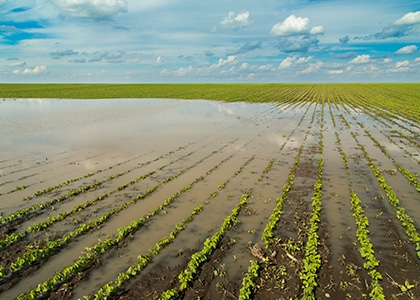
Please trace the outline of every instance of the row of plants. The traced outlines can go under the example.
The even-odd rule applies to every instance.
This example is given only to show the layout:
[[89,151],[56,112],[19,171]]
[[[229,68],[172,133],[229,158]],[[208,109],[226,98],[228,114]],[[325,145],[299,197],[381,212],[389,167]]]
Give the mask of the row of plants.
[[260,266],[258,260],[250,260],[250,264],[242,280],[242,284],[239,292],[239,296],[238,299],[241,300],[245,300],[252,299],[252,297],[257,287],[255,282],[259,276],[259,270]]
[[[123,288],[131,278],[136,276],[152,261],[153,257],[158,255],[160,251],[172,242],[176,238],[179,233],[185,229],[188,223],[192,222],[194,217],[199,214],[210,201],[218,196],[218,192],[216,191],[209,195],[209,196],[206,200],[195,207],[189,217],[183,219],[182,223],[177,223],[174,228],[169,234],[158,241],[154,248],[149,248],[149,254],[138,255],[138,262],[128,267],[127,271],[119,274],[115,280],[108,282],[104,285],[92,296],[86,296],[85,299],[105,299]],[[254,158],[253,156],[245,162],[234,174],[235,177],[240,174],[244,169]],[[217,185],[218,189],[224,189],[233,177],[231,177],[223,183]],[[265,170],[269,170],[271,168],[272,164],[271,161]]]
[[[356,225],[356,237],[359,242],[359,252],[361,256],[365,261],[363,265],[371,279],[371,290],[369,294],[372,299],[385,299],[383,289],[379,281],[382,280],[382,274],[376,269],[380,262],[375,256],[372,242],[369,237],[369,229],[368,231],[369,221],[365,214],[361,204],[361,200],[353,190],[350,190],[350,197],[351,207]],[[352,184],[352,181],[348,166],[347,157],[341,146],[341,141],[337,132],[336,134],[338,150],[342,158],[343,166],[346,169],[350,188]]]
[[252,194],[252,189],[243,195],[241,201],[235,206],[230,215],[225,218],[220,228],[210,237],[205,240],[204,245],[201,251],[196,252],[191,255],[191,258],[186,267],[178,276],[178,287],[167,290],[160,295],[159,299],[165,300],[178,298],[182,292],[184,292],[192,281],[203,263],[208,260],[209,256],[213,253],[222,239],[225,232],[231,228],[237,221],[237,218],[241,210],[248,202],[248,198],[250,198]]
[[314,186],[314,193],[312,197],[312,212],[309,225],[308,238],[305,247],[305,255],[303,259],[303,269],[300,273],[300,278],[303,283],[303,290],[302,299],[309,300],[315,299],[315,289],[318,284],[317,283],[318,271],[321,265],[321,257],[318,248],[320,242],[319,240],[318,229],[320,221],[320,215],[322,199],[322,182],[324,161],[322,157],[318,158],[317,176],[317,180]]
[[43,210],[63,201],[67,200],[72,197],[91,190],[99,188],[104,182],[117,178],[125,174],[126,172],[122,173],[116,174],[109,178],[103,181],[95,181],[94,183],[85,185],[77,189],[71,190],[65,194],[60,195],[56,198],[50,201],[44,201],[34,204],[30,207],[27,207],[16,211],[0,219],[0,224],[4,224],[13,220],[19,218],[26,216],[32,212],[39,210]]
[[[103,241],[99,241],[95,246],[85,248],[85,255],[79,257],[79,259],[74,263],[59,271],[51,278],[41,283],[39,283],[37,287],[24,294],[19,295],[18,299],[36,299],[49,292],[50,292],[65,282],[68,281],[111,248],[121,243],[128,237],[132,235],[142,226],[155,215],[157,215],[172,203],[172,202],[183,194],[191,189],[193,185],[205,179],[209,175],[217,169],[224,163],[234,155],[232,155],[221,161],[211,169],[204,175],[197,178],[191,183],[187,185],[167,199],[160,205],[142,217],[131,221],[129,225],[117,229],[117,233],[112,237],[110,237]],[[146,197],[149,194],[139,194],[135,199],[138,200]],[[148,190],[153,193],[158,187]],[[207,158],[207,157],[192,165],[194,166]],[[179,176],[175,176],[174,178],[167,179],[170,181]],[[185,172],[186,170],[180,171]]]
[[418,180],[418,176],[417,174],[413,174],[396,161],[394,157],[392,157],[389,153],[385,148],[385,147],[380,144],[369,131],[365,130],[365,132],[369,137],[375,145],[377,147],[381,150],[381,152],[391,160],[396,167],[399,172],[410,181],[411,184],[415,187],[418,192],[420,192],[420,181]]
[[379,184],[384,190],[388,198],[389,202],[395,210],[397,218],[405,229],[406,233],[410,240],[414,243],[416,252],[418,257],[420,258],[420,235],[417,231],[412,218],[406,213],[404,208],[400,206],[400,201],[397,196],[392,187],[387,182],[380,169],[376,167],[372,158],[370,157],[365,148],[358,140],[354,132],[351,133],[357,144],[363,153],[368,164],[376,178]]
[[294,183],[295,172],[299,165],[300,159],[303,149],[303,144],[299,149],[297,155],[295,159],[292,167],[290,170],[287,181],[282,188],[282,193],[276,200],[276,206],[273,210],[272,214],[271,214],[262,234],[262,239],[265,243],[265,247],[268,248],[271,244],[273,240],[274,234],[274,230],[276,226],[280,219],[280,217],[283,213],[283,206],[284,202],[288,199],[288,195]]
[[373,245],[368,235],[370,231],[367,229],[369,225],[369,221],[365,214],[363,209],[361,205],[361,200],[354,191],[350,191],[350,198],[352,206],[353,214],[357,226],[356,233],[357,240],[358,240],[360,245],[359,250],[360,255],[365,261],[363,265],[365,270],[367,271],[372,280],[371,282],[372,288],[369,294],[372,299],[377,300],[381,300],[385,299],[385,297],[382,286],[381,286],[379,281],[383,279],[381,273],[376,269],[380,262],[375,256],[374,253]]

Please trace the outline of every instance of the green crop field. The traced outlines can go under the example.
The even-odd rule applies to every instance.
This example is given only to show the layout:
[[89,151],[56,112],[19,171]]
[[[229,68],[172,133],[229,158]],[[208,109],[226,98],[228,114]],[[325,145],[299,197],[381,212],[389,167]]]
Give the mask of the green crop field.
[[21,84],[0,84],[0,138],[0,299],[367,299],[420,299],[420,84],[381,84]]

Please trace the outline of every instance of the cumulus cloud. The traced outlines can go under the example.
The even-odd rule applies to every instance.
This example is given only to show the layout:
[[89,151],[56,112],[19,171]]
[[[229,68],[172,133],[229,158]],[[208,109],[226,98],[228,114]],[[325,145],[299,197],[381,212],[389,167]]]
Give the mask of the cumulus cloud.
[[212,65],[210,68],[218,68],[227,65],[233,65],[238,63],[237,59],[235,55],[230,55],[226,58],[228,59],[224,59],[220,58],[218,62],[218,63]]
[[302,74],[308,74],[318,72],[320,68],[321,68],[324,63],[320,61],[317,62],[312,64],[311,64],[305,69],[300,72]]
[[396,62],[395,66],[396,68],[407,67],[409,66],[409,62],[408,60],[404,60],[406,61]]
[[366,54],[364,55],[359,55],[350,61],[351,64],[363,64],[371,62],[371,58],[370,55],[366,55]]
[[127,12],[128,7],[127,0],[52,0],[53,5],[54,4],[59,8],[63,15],[73,17],[79,18],[96,19],[108,19],[117,14]]
[[[31,69],[32,68],[26,68],[22,73],[22,74],[29,75],[36,75],[43,72],[47,69],[45,65],[39,65],[41,66],[37,66]],[[16,74],[17,74],[20,72],[18,71],[13,72]]]
[[275,36],[287,36],[310,35],[316,35],[324,33],[324,28],[321,26],[316,26],[311,28],[309,25],[310,21],[309,18],[297,17],[293,14],[288,17],[282,22],[275,24],[272,28],[270,33]]
[[163,65],[163,58],[162,60],[161,56],[157,56],[159,57],[156,57],[156,59],[153,65],[153,66],[158,67],[162,67]]
[[24,61],[15,61],[7,65],[10,67],[21,67],[26,65],[26,62]]
[[389,69],[388,71],[391,72],[405,72],[409,71],[410,67],[409,69],[410,64],[408,60],[404,60],[406,61],[400,61],[395,63],[394,67]]
[[261,65],[257,67],[257,70],[262,71],[267,71],[274,70],[273,65],[274,64],[267,64],[265,65]]
[[420,24],[420,11],[415,11],[417,12],[410,12],[406,14],[402,17],[394,22],[394,24],[399,26],[402,25],[407,25]]
[[398,54],[412,54],[416,52],[418,48],[416,45],[408,45],[410,46],[406,46],[399,49],[394,53]]
[[186,75],[194,71],[194,69],[190,64],[190,66],[186,68],[182,67],[179,68],[174,70],[163,69],[160,73],[162,75],[170,75],[177,76],[181,77]]
[[333,75],[339,75],[344,73],[344,70],[340,69],[336,70],[331,70],[327,71],[328,74]]
[[241,71],[246,70],[250,68],[250,65],[249,64],[245,62],[246,63],[242,63],[239,69]]
[[324,28],[321,26],[317,26],[311,27],[309,18],[298,17],[292,14],[288,17],[282,22],[276,24],[272,27],[270,34],[277,37],[277,44],[274,46],[281,51],[286,53],[297,52],[308,52],[310,48],[318,45],[319,41],[317,36],[324,33]]
[[252,23],[250,19],[250,13],[247,11],[235,15],[235,13],[231,11],[228,14],[216,27],[215,29],[223,29],[236,30],[250,26]]
[[304,57],[296,58],[298,57],[292,57],[288,56],[290,57],[286,57],[280,64],[278,68],[281,69],[285,69],[289,68],[293,65],[298,65],[302,64],[307,63],[312,60],[313,57],[312,56]]

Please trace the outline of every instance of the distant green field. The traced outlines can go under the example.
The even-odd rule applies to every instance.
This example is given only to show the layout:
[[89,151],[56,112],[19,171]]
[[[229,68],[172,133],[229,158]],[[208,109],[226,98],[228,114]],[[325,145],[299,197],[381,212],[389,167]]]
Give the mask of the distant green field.
[[318,97],[317,101],[337,102],[344,97],[351,101],[351,98],[365,99],[378,107],[394,111],[414,120],[418,121],[420,117],[420,83],[395,83],[357,84],[351,84],[0,84],[0,98],[51,98],[84,99],[129,98],[165,98],[188,99],[202,99],[228,101],[267,102],[274,102],[312,100],[313,97]]

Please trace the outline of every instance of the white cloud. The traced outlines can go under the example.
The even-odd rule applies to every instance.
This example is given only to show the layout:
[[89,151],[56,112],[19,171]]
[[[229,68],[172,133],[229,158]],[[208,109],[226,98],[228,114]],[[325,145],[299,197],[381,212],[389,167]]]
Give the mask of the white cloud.
[[26,64],[26,62],[24,61],[18,61],[8,64],[9,67],[18,67],[25,66]]
[[330,70],[326,72],[331,75],[336,75],[343,74],[344,72],[344,70],[340,69],[338,70]]
[[160,73],[162,75],[170,75],[179,76],[181,77],[186,75],[194,71],[194,69],[190,64],[190,66],[186,68],[182,67],[179,68],[174,70],[163,69]]
[[43,72],[47,69],[45,65],[39,65],[41,66],[37,66],[32,69],[28,68],[25,69],[22,73],[22,74],[35,75],[36,75]]
[[309,26],[310,20],[308,18],[297,17],[293,14],[288,17],[282,22],[275,24],[272,28],[270,34],[277,36],[285,36],[308,35],[315,35],[320,34],[324,32],[324,28],[321,26],[317,26],[310,28]]
[[219,60],[217,64],[213,64],[210,68],[218,68],[227,65],[237,64],[238,62],[235,55],[229,55],[225,60],[221,58]]
[[292,66],[293,65],[297,65],[307,63],[313,58],[312,56],[296,58],[297,57],[292,57],[288,56],[290,57],[285,58],[280,64],[278,68],[281,69],[286,69]]
[[247,63],[242,63],[239,69],[239,70],[244,71],[242,70],[246,70],[251,66]]
[[61,11],[65,15],[73,17],[87,18],[98,19],[106,19],[118,14],[121,13],[127,12],[128,8],[127,0],[51,0]]
[[415,11],[417,12],[410,12],[406,14],[402,17],[393,23],[396,25],[412,25],[420,23],[420,11]]
[[320,61],[317,62],[313,64],[311,64],[305,69],[300,72],[302,74],[308,74],[316,72],[321,68],[324,63]]
[[409,71],[410,67],[409,69],[410,64],[408,60],[404,60],[406,61],[402,61],[396,62],[394,67],[389,69],[388,71],[392,73],[398,73],[405,72]]
[[389,63],[392,62],[392,59],[388,58],[386,58],[382,61],[385,63]]
[[248,11],[240,13],[236,15],[235,14],[235,13],[231,11],[228,14],[218,25],[216,29],[218,28],[225,29],[236,30],[250,26],[252,22],[249,18],[250,17],[250,13]]
[[313,35],[322,34],[324,32],[324,28],[321,26],[317,26],[313,27],[310,31],[310,34]]
[[280,63],[279,68],[280,69],[285,69],[291,67],[295,59],[294,57],[287,57]]
[[248,74],[247,79],[250,80],[254,79],[256,74],[252,72]]
[[401,48],[394,53],[398,54],[412,54],[416,52],[418,48],[416,45],[408,45],[410,46],[406,46]]
[[395,67],[398,68],[407,67],[409,66],[409,62],[408,60],[404,60],[406,61],[396,62]]
[[359,55],[349,62],[352,64],[363,64],[368,63],[372,60],[371,59],[370,55],[366,55],[367,54],[363,55]]
[[273,68],[273,64],[265,64],[267,65],[262,65],[257,67],[257,70],[262,71],[267,71],[275,69]]
[[157,56],[155,61],[154,64],[155,67],[159,67],[163,66],[163,58],[162,60],[161,56]]

